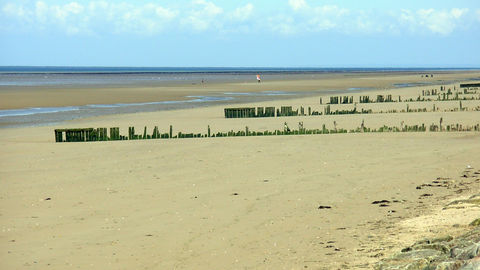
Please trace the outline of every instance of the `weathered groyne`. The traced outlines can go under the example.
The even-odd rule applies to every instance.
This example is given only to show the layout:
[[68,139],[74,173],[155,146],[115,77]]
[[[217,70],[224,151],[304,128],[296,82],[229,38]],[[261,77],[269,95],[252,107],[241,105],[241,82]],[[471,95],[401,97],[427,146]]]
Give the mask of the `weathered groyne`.
[[[458,102],[458,107],[448,108],[442,110],[448,112],[465,111],[469,110],[474,111],[480,111],[480,104],[475,105],[470,102],[475,101],[480,101],[480,95],[477,88],[471,88],[477,84],[461,84],[460,89],[455,86],[448,88],[440,85],[440,89],[435,88],[431,89],[424,89],[415,97],[410,96],[407,98],[401,96],[395,97],[390,94],[373,96],[363,95],[355,97],[353,96],[330,96],[328,102],[324,103],[322,97],[319,98],[319,107],[305,107],[301,106],[295,110],[292,106],[281,106],[279,109],[274,107],[248,107],[226,108],[224,110],[225,118],[244,118],[267,117],[306,116],[350,114],[392,113],[419,112],[438,112],[440,103],[445,104],[444,102]],[[374,111],[370,108],[360,108],[366,105],[380,103],[388,103],[405,104],[405,107],[400,109],[398,105],[387,110]],[[434,103],[422,108],[411,108],[409,104],[414,103],[419,104],[423,102],[427,102]],[[471,103],[469,107],[465,106],[462,101]]]
[[290,129],[285,122],[283,130],[266,131],[251,131],[247,125],[244,130],[231,130],[227,132],[211,132],[210,126],[207,127],[206,133],[187,133],[179,132],[173,135],[173,127],[171,124],[168,132],[160,133],[159,129],[156,125],[151,133],[147,133],[147,127],[144,127],[143,133],[137,134],[134,127],[128,127],[128,136],[120,135],[120,127],[113,127],[109,129],[109,134],[107,128],[84,128],[62,129],[55,129],[55,142],[81,142],[104,141],[133,140],[158,139],[171,139],[221,137],[256,136],[305,135],[351,133],[384,132],[465,132],[469,131],[480,132],[480,124],[472,125],[453,124],[449,125],[443,125],[443,119],[440,119],[439,124],[433,124],[427,125],[423,123],[418,125],[385,126],[374,128],[369,128],[365,126],[363,120],[359,127],[352,129],[337,128],[336,122],[334,122],[335,129],[329,129],[323,124],[321,129],[307,129],[303,127],[303,122],[298,122],[298,129]]

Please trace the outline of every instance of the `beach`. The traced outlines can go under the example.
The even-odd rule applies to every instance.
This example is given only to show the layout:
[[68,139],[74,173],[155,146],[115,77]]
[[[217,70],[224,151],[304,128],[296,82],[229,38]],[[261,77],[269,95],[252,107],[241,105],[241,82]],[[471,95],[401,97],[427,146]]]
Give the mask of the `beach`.
[[[46,121],[44,125],[16,125],[0,128],[0,179],[3,187],[0,192],[0,269],[63,269],[67,268],[94,269],[372,269],[376,263],[421,238],[447,234],[456,235],[467,230],[471,221],[479,217],[477,207],[441,210],[447,202],[479,193],[480,155],[480,131],[425,132],[367,132],[279,136],[209,137],[182,139],[55,143],[54,130],[58,128],[81,128],[118,127],[124,136],[132,125],[141,134],[146,126],[150,134],[156,125],[163,134],[172,126],[174,132],[206,134],[209,126],[213,133],[246,130],[264,132],[284,129],[285,123],[292,129],[299,129],[299,121],[306,129],[356,129],[363,124],[370,128],[424,124],[473,126],[480,123],[480,100],[423,101],[407,103],[378,103],[356,104],[357,108],[372,109],[375,113],[357,114],[226,119],[223,113],[225,107],[305,107],[322,113],[330,96],[365,96],[389,95],[415,99],[423,91],[445,86],[456,90],[461,83],[480,78],[480,71],[436,71],[433,78],[424,78],[419,72],[403,72],[291,75],[270,80],[266,74],[262,82],[224,81],[203,83],[112,86],[38,87],[8,86],[0,90],[0,110],[10,110],[37,107],[57,107],[178,101],[200,96],[234,96],[243,93],[254,93],[246,99],[213,101],[200,106],[190,104],[153,111],[86,115],[65,122]],[[444,178],[453,183],[442,187],[421,186]],[[291,94],[268,96],[258,101],[256,93],[269,93],[273,91]],[[332,109],[353,109],[353,104],[335,104]],[[373,202],[387,200],[382,207]]]

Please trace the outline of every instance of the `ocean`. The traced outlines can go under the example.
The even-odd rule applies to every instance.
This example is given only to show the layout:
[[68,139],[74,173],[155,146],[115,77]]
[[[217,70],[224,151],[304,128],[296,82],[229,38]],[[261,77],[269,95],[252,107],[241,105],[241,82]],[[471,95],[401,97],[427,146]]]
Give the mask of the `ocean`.
[[244,68],[226,67],[222,68],[214,67],[40,67],[18,66],[0,66],[0,86],[74,86],[103,85],[125,85],[138,84],[153,85],[161,83],[198,83],[202,81],[206,82],[231,81],[248,81],[252,80],[252,75],[260,74],[274,77],[279,77],[291,74],[308,74],[365,72],[424,71],[461,70],[467,69],[438,68],[434,69],[430,68],[314,68],[293,68],[287,67],[283,68],[279,67],[275,68]]

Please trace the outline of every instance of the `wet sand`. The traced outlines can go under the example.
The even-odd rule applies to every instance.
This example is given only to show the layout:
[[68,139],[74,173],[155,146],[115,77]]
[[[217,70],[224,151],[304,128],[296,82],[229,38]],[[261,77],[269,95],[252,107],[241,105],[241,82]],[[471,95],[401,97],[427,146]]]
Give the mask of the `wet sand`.
[[[96,142],[92,143],[54,143],[53,128],[119,126],[123,135],[131,125],[141,131],[145,125],[151,130],[157,124],[163,133],[173,124],[175,132],[205,132],[208,124],[214,131],[242,130],[247,124],[251,130],[282,129],[285,121],[294,128],[301,120],[307,128],[337,125],[344,128],[357,127],[363,119],[367,126],[398,125],[403,120],[406,124],[436,123],[441,116],[445,124],[454,123],[473,124],[479,121],[479,111],[293,117],[242,119],[224,119],[222,106],[210,106],[201,108],[85,118],[47,127],[7,128],[0,130],[0,180],[3,187],[0,192],[0,269],[40,268],[63,269],[70,267],[95,269],[118,268],[172,269],[371,269],[375,262],[393,253],[419,236],[458,231],[477,215],[474,209],[469,212],[443,212],[437,208],[451,199],[477,192],[480,185],[474,178],[457,187],[416,189],[419,185],[430,183],[440,177],[463,182],[462,174],[466,167],[480,169],[480,136],[479,132],[419,133],[368,133],[297,136],[244,137]],[[265,101],[248,105],[269,105],[318,106],[318,96],[298,99]],[[391,93],[415,97],[422,87],[372,91],[368,93]],[[399,79],[387,79],[379,84],[411,80],[403,77]],[[420,217],[439,214],[438,222]],[[373,201],[389,200],[388,206],[381,207]],[[294,88],[294,81],[275,83]],[[243,89],[223,84],[228,90]],[[337,85],[351,85],[341,79]],[[266,86],[247,85],[249,89]],[[364,86],[356,83],[350,87]]]
[[259,84],[254,80],[242,82],[207,82],[203,84],[196,82],[186,84],[176,83],[117,85],[61,86],[0,86],[0,110],[36,107],[47,107],[78,106],[94,104],[137,103],[176,100],[184,100],[188,96],[205,96],[222,94],[226,92],[250,92],[273,91],[300,92],[316,92],[327,93],[331,91],[345,90],[351,88],[375,88],[379,89],[390,88],[395,84],[404,83],[424,83],[428,84],[441,83],[445,81],[459,80],[480,77],[480,71],[445,71],[436,72],[434,78],[420,78],[426,72],[396,72],[374,73],[352,73],[302,74],[293,74],[282,76],[267,75],[263,76],[263,81]]

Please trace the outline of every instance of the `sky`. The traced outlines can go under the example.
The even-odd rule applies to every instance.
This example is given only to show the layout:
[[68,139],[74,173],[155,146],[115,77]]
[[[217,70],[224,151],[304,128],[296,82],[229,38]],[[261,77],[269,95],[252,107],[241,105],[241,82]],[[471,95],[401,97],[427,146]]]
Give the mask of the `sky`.
[[0,66],[125,66],[154,67],[474,67],[480,67],[480,0],[474,0],[401,0],[364,1],[356,0],[195,0],[149,0],[93,0],[89,1],[49,0],[34,1],[24,0],[0,0]]

